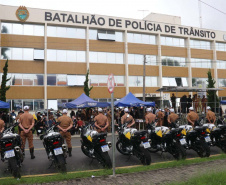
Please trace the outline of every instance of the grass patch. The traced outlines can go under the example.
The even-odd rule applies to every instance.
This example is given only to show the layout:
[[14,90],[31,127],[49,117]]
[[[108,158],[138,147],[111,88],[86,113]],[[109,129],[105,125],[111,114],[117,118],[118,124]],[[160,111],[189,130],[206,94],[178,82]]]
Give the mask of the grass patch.
[[[41,183],[45,183],[57,181],[71,180],[72,179],[90,177],[93,175],[96,176],[101,176],[112,175],[112,170],[106,170],[100,169],[102,170],[85,171],[69,172],[66,174],[61,174],[45,176],[41,177],[37,176],[27,177],[25,176],[18,180],[11,178],[0,178],[0,183],[1,185],[5,185],[12,184],[10,185],[19,184],[28,184]],[[130,173],[146,171],[159,169],[163,168],[180,167],[188,165],[194,164],[211,161],[223,159],[226,159],[226,154],[220,154],[220,155],[207,158],[197,158],[185,160],[165,162],[153,164],[149,166],[132,166],[128,168],[117,168],[116,170],[116,174]]]
[[193,177],[187,181],[185,182],[178,182],[172,183],[169,185],[205,185],[203,184],[208,185],[214,185],[212,184],[221,185],[225,185],[226,181],[226,170],[222,170],[222,171],[209,173],[205,174],[202,174],[198,176]]

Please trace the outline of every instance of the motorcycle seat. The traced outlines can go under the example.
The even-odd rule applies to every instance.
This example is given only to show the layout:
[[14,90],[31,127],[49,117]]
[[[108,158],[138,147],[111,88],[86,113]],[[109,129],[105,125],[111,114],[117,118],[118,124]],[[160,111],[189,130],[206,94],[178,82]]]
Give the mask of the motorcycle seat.
[[93,139],[99,138],[97,137],[102,137],[107,136],[107,133],[99,133],[95,135],[94,134]]
[[[172,128],[171,131],[173,133],[178,132],[180,129],[181,128]],[[181,129],[181,130],[182,130],[183,129]]]
[[196,126],[194,129],[194,130],[199,131],[203,130],[204,128],[200,126]]
[[146,131],[138,131],[134,133],[135,136],[140,135],[144,135],[148,132]]
[[226,129],[226,125],[219,125],[217,126],[221,129]]

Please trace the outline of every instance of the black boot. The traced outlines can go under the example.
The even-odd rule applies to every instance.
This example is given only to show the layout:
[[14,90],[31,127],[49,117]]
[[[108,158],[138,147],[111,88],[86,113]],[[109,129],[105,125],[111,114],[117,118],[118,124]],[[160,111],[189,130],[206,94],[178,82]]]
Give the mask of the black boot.
[[72,148],[68,148],[68,153],[70,158],[72,155],[71,151],[72,153]]
[[25,150],[23,149],[21,149],[23,156],[25,156]]
[[31,159],[34,159],[35,158],[34,153],[34,148],[30,148],[30,151]]

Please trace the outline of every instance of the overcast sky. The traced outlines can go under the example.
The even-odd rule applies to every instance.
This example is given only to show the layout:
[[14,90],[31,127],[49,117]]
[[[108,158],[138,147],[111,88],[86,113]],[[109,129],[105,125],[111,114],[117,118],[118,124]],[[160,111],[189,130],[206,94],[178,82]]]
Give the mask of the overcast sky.
[[[76,12],[96,14],[129,18],[141,19],[145,16],[152,12],[155,13],[159,13],[171,15],[180,16],[182,21],[182,25],[192,26],[196,27],[200,27],[199,18],[199,13],[198,0],[116,0],[112,1],[104,0],[0,0],[0,4],[18,6],[22,5],[28,7],[47,9],[60,10]],[[226,12],[225,14],[215,10],[202,3],[201,2],[202,20],[202,27],[217,30],[221,30],[226,31]],[[201,0],[204,2],[222,11],[222,12],[226,11],[226,0]],[[149,10],[147,11],[140,11],[138,10]]]

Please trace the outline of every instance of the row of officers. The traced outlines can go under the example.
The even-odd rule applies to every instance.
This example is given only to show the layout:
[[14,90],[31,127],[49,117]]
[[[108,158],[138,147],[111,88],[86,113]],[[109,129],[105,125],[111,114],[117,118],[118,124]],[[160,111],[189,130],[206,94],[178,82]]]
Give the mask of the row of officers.
[[[26,141],[27,139],[30,151],[31,159],[35,158],[34,152],[33,137],[32,127],[33,129],[35,123],[33,115],[29,113],[29,106],[24,106],[24,114],[19,115],[19,126],[21,129],[20,135],[22,140],[22,146],[21,148],[24,154]],[[58,127],[62,136],[66,141],[68,148],[68,152],[70,158],[72,154],[71,133],[68,131],[73,127],[73,122],[71,118],[67,116],[68,110],[64,109],[61,116],[57,119],[59,123]],[[103,113],[102,108],[98,108],[98,115],[94,119],[94,126],[96,130],[100,133],[102,132],[106,132],[110,124],[107,118]],[[159,109],[159,111],[154,115],[152,108],[146,108],[147,113],[145,119],[146,124],[151,124],[157,121],[156,126],[162,126],[164,117],[164,110]],[[127,108],[124,109],[124,114],[121,118],[122,121],[114,123],[116,127],[121,125],[127,123],[127,127],[132,127],[135,123],[133,116],[129,115],[130,110]],[[194,127],[199,118],[198,114],[195,112],[193,107],[189,107],[189,114],[187,115],[187,119],[188,123]],[[174,125],[178,118],[178,115],[174,113],[174,109],[170,109],[170,113],[167,118],[169,127],[176,127]],[[212,112],[210,107],[207,107],[208,112],[207,113],[207,123],[215,123],[216,117],[214,113]],[[3,120],[0,120],[0,132],[2,133],[4,130],[5,124]]]

